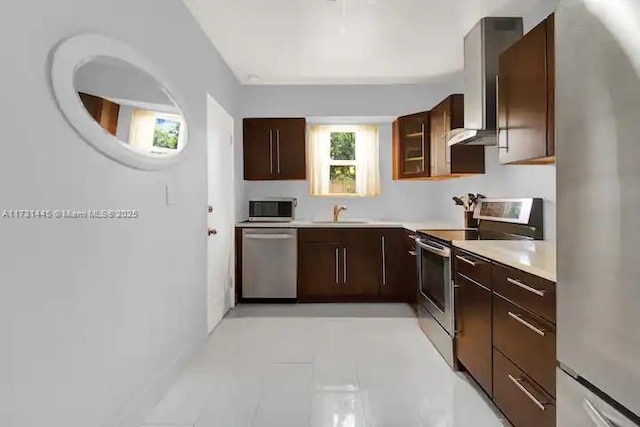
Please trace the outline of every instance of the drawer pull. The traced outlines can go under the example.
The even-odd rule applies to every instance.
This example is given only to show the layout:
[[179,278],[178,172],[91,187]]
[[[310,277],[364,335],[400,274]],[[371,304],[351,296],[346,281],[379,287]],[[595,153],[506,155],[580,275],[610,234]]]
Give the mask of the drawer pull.
[[465,257],[458,255],[456,255],[456,258],[474,267],[477,266],[477,263]]
[[529,286],[522,282],[518,280],[507,277],[507,282],[508,282],[523,289],[535,294],[541,297],[544,297],[546,292],[544,290],[540,290]]
[[544,330],[535,326],[523,319],[521,315],[515,314],[511,312],[507,312],[510,317],[526,327],[531,330],[543,337],[546,335]]
[[542,402],[535,397],[530,391],[525,388],[523,384],[522,385],[523,380],[514,378],[511,374],[508,374],[508,378],[537,406],[540,410],[545,411],[546,409],[547,402]]

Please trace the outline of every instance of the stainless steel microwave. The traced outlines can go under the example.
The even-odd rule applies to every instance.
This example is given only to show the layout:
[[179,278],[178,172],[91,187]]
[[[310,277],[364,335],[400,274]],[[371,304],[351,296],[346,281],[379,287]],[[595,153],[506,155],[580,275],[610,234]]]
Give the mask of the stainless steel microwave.
[[249,203],[249,221],[256,222],[289,222],[295,220],[295,210],[297,203],[297,198],[277,198],[272,198],[251,199]]

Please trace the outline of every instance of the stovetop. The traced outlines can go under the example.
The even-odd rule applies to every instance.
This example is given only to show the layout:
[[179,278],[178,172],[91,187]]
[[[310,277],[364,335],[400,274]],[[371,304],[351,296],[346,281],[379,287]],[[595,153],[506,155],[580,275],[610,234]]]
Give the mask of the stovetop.
[[445,243],[449,244],[453,241],[487,240],[528,240],[526,237],[510,234],[487,230],[469,229],[453,229],[449,230],[417,230],[418,234],[424,237],[435,239]]

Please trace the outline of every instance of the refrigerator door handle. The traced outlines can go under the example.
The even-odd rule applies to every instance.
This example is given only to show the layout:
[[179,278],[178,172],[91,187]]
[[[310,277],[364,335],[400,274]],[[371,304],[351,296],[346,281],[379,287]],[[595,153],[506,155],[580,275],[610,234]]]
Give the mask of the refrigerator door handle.
[[584,399],[583,406],[589,417],[593,421],[597,427],[616,427],[616,425],[614,424],[602,413],[587,399]]

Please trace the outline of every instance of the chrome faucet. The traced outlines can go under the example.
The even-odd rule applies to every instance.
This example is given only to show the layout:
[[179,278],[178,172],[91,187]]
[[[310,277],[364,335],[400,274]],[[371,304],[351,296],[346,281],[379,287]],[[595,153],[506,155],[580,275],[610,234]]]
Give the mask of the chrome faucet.
[[336,204],[333,209],[333,222],[338,222],[340,213],[347,210],[347,207],[345,206],[340,206],[340,207]]

